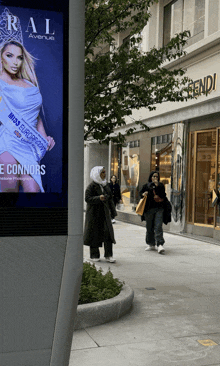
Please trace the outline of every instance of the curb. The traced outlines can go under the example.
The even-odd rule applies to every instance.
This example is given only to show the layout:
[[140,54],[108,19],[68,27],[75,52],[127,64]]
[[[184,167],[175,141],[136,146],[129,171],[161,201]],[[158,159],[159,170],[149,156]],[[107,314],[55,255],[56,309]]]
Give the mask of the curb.
[[99,325],[119,319],[122,316],[129,312],[130,308],[131,308],[134,296],[134,290],[127,285],[124,285],[121,291],[117,296],[110,299],[105,300],[88,304],[78,305],[76,317],[74,323],[74,330],[82,329],[93,326]]

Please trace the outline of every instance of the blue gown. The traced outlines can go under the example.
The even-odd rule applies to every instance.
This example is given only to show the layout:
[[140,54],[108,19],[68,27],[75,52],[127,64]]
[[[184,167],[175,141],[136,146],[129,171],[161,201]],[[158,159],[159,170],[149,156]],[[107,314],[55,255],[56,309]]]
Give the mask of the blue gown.
[[[32,86],[26,88],[15,85],[11,85],[4,81],[0,79],[0,88],[2,91],[6,102],[11,111],[15,112],[23,118],[28,124],[36,129],[37,123],[37,118],[39,114],[42,104],[42,97],[38,87],[34,86],[33,84],[26,80],[24,80]],[[31,166],[29,165],[35,166],[40,165],[37,163],[33,152],[31,146],[13,137],[3,124],[1,124],[0,129],[0,155],[4,152],[8,152],[22,165]],[[38,184],[41,192],[45,192],[42,185],[41,175],[34,172],[30,174]]]

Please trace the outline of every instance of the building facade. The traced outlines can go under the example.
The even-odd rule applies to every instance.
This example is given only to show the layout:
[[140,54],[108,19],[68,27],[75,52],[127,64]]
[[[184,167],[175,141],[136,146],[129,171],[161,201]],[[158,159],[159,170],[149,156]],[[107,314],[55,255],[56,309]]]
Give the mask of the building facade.
[[[149,128],[149,132],[138,130],[127,138],[126,143],[122,148],[112,144],[102,148],[106,151],[101,156],[108,156],[108,161],[105,165],[110,175],[114,174],[119,178],[125,209],[118,215],[133,223],[141,220],[135,213],[135,208],[139,199],[139,191],[148,178],[150,171],[155,169],[160,171],[161,180],[165,185],[167,195],[173,205],[172,222],[165,228],[172,232],[185,232],[212,237],[220,240],[220,213],[219,206],[212,206],[213,189],[220,189],[220,43],[220,0],[160,0],[152,6],[151,12],[152,16],[143,31],[142,50],[149,51],[153,46],[160,47],[166,44],[174,34],[186,30],[190,30],[191,35],[186,48],[187,55],[180,59],[167,63],[167,68],[181,67],[187,70],[187,74],[193,81],[189,86],[194,97],[186,102],[171,103],[167,102],[157,106],[156,110],[150,112],[146,109],[134,111],[133,116],[142,120]],[[89,162],[93,158],[89,156],[85,165],[85,180],[89,173]],[[100,151],[100,144],[95,144],[91,149]],[[129,35],[119,34],[120,42]],[[127,128],[122,128],[117,130],[123,133]]]

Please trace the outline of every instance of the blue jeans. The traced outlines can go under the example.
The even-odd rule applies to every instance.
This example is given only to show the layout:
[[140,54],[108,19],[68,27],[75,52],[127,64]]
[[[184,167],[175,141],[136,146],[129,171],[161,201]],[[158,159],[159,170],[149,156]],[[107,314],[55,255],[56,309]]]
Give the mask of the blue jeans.
[[163,231],[162,224],[163,226],[163,215],[164,209],[162,208],[152,208],[145,212],[146,228],[146,243],[151,246],[155,246],[156,243],[158,245],[156,246],[162,245],[164,244]]

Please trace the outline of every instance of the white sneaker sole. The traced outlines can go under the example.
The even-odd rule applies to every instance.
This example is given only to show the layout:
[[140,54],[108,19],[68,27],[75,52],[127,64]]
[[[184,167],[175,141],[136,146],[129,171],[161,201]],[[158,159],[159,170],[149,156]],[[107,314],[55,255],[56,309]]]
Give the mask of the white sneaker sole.
[[112,263],[115,263],[117,261],[115,260],[106,259],[105,258],[106,262]]
[[161,249],[157,252],[160,254],[164,253],[165,251],[165,249]]
[[90,258],[90,261],[95,262],[99,262],[101,260],[98,258],[96,259],[92,258],[94,259]]

